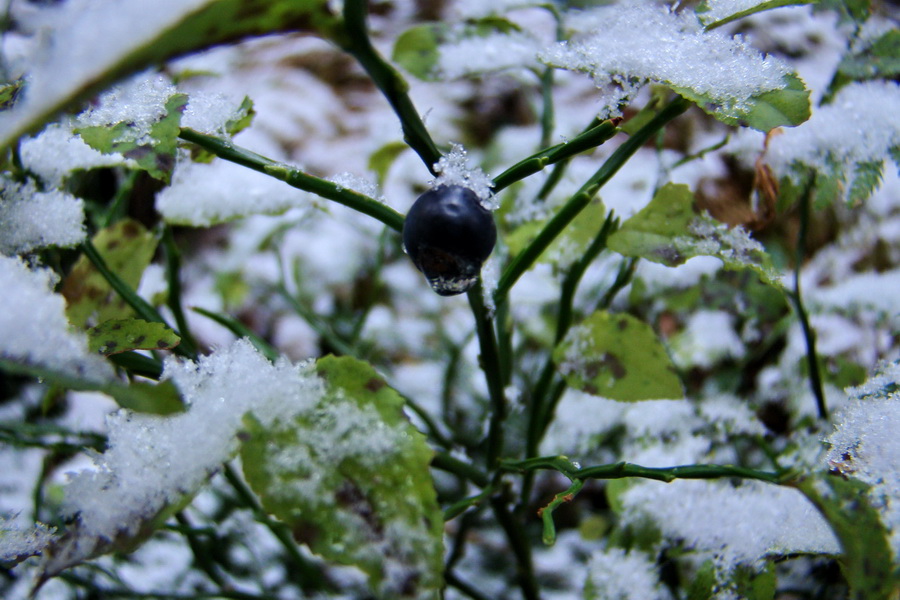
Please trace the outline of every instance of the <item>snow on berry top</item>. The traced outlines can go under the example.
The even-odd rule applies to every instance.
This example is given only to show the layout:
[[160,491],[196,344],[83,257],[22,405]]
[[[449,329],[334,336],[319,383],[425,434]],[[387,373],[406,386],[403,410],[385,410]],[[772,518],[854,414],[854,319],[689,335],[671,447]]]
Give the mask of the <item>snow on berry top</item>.
[[690,11],[676,13],[648,2],[627,2],[585,13],[577,13],[570,17],[567,25],[583,33],[569,42],[563,42],[542,53],[541,59],[549,65],[590,74],[596,85],[603,93],[600,113],[603,117],[620,115],[620,105],[632,98],[647,81],[659,82],[690,91],[707,99],[715,105],[715,112],[731,118],[739,118],[750,108],[749,99],[759,93],[786,88],[785,76],[790,72],[783,63],[771,57],[765,57],[746,43],[718,31],[704,32],[696,16]]
[[462,145],[453,143],[450,152],[433,165],[435,171],[439,175],[429,183],[432,188],[455,185],[469,189],[478,196],[483,207],[489,210],[495,210],[499,207],[499,203],[492,194],[491,189],[493,185],[493,180],[478,167],[471,167],[467,157],[467,153]]
[[98,355],[89,352],[86,337],[71,332],[65,313],[65,301],[62,296],[52,292],[56,277],[51,271],[43,269],[31,270],[20,259],[0,256],[0,288],[16,292],[3,294],[2,307],[0,314],[0,357],[35,366],[43,367],[57,372],[91,381],[102,382],[112,377],[112,371],[108,363]]
[[54,189],[46,192],[39,192],[33,181],[22,184],[0,178],[0,192],[4,200],[0,203],[0,252],[7,255],[25,253],[40,248],[52,245],[70,247],[82,242],[85,237],[83,201],[62,191]]
[[769,140],[766,161],[780,177],[789,174],[800,165],[828,172],[838,169],[842,171],[860,163],[881,163],[890,150],[900,147],[900,119],[895,118],[900,112],[900,83],[886,81],[872,81],[850,84],[841,89],[830,103],[816,108],[808,121],[796,128],[786,129]]

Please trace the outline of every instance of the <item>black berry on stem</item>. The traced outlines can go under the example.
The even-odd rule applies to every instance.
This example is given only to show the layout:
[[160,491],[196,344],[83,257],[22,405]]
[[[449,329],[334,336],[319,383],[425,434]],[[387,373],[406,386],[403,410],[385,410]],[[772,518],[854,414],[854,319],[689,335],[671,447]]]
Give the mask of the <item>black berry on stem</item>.
[[483,263],[491,253],[496,241],[496,228],[491,212],[483,207],[477,195],[470,189],[455,185],[442,185],[423,194],[416,200],[405,219],[403,230],[403,243],[406,251],[415,265],[425,276],[434,291],[443,296],[456,295],[467,291],[476,283]]

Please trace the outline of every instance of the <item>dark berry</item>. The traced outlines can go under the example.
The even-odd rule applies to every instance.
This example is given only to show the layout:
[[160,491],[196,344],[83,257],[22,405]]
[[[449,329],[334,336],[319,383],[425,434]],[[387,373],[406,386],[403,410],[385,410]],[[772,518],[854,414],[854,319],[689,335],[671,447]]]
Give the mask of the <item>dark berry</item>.
[[496,228],[491,212],[482,206],[476,194],[472,190],[459,186],[452,185],[438,187],[421,195],[412,206],[405,219],[403,231],[403,245],[414,264],[425,276],[434,291],[443,296],[460,294],[470,289],[477,281],[482,265],[491,253],[496,241]]

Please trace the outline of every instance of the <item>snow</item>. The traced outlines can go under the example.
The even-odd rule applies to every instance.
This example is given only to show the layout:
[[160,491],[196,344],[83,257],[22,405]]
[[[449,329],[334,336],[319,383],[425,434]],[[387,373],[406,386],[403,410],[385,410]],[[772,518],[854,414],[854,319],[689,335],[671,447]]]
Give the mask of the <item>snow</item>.
[[71,332],[65,313],[65,301],[62,296],[52,293],[57,278],[51,271],[44,269],[31,270],[20,259],[0,256],[0,288],[16,292],[2,295],[0,315],[0,357],[41,368],[46,368],[66,375],[97,382],[104,382],[112,376],[111,366],[98,355],[89,353],[85,335]]
[[484,36],[471,36],[441,45],[439,49],[439,59],[436,68],[436,75],[444,79],[453,79],[470,75],[487,73],[511,69],[528,69],[536,71],[542,66],[536,58],[543,46],[534,36],[523,32],[508,33],[494,32]]
[[764,556],[807,552],[828,554],[840,552],[838,542],[827,523],[817,510],[798,490],[755,481],[746,481],[736,487],[729,481],[697,481],[680,480],[667,484],[649,481],[639,483],[625,492],[621,498],[625,506],[624,520],[632,524],[648,517],[661,528],[665,537],[673,541],[682,540],[687,548],[713,552],[720,568],[730,570],[738,565],[759,566]]
[[39,192],[37,186],[32,182],[21,184],[0,178],[0,194],[3,198],[0,202],[0,253],[9,255],[22,254],[49,246],[72,247],[85,240],[84,213],[83,201],[62,191],[54,190]]
[[88,146],[73,130],[74,123],[70,120],[66,120],[60,123],[53,123],[36,136],[24,138],[21,143],[20,150],[23,164],[48,185],[59,188],[73,171],[120,165],[132,165],[132,161],[117,153],[104,154]]
[[32,555],[41,551],[51,542],[54,536],[54,529],[41,524],[24,523],[24,519],[0,515],[0,562],[14,561],[19,557],[24,557]]
[[664,589],[655,576],[656,571],[654,560],[635,549],[629,552],[619,548],[613,548],[593,553],[589,560],[585,597],[589,600],[665,600],[671,597]]
[[562,42],[541,54],[541,59],[549,65],[589,73],[602,94],[600,117],[621,115],[620,104],[633,98],[642,85],[648,81],[660,82],[691,90],[718,105],[717,112],[730,117],[738,117],[748,109],[750,98],[763,92],[785,88],[784,77],[788,72],[786,65],[773,57],[765,57],[746,43],[718,31],[704,32],[696,17],[689,11],[677,14],[651,3],[632,1],[569,18],[569,24],[587,34],[570,42]]
[[900,556],[900,467],[900,438],[896,435],[900,424],[900,395],[897,388],[900,383],[900,364],[893,363],[883,366],[861,386],[847,390],[850,401],[835,419],[835,429],[826,441],[830,448],[826,457],[828,466],[844,475],[864,482],[872,487],[869,493],[874,505],[884,516],[884,521],[890,532],[891,544],[895,558]]
[[734,328],[734,318],[729,312],[718,310],[700,310],[689,315],[684,329],[671,342],[674,362],[681,368],[699,367],[710,368],[721,360],[742,358],[745,353],[744,345]]
[[872,81],[860,83],[851,83],[840,90],[831,103],[815,108],[810,119],[798,127],[785,130],[770,139],[765,159],[779,177],[793,174],[803,180],[805,171],[800,167],[813,168],[826,173],[849,171],[854,164],[870,162],[882,163],[889,149],[900,146],[900,123],[894,116],[900,113],[900,83],[886,81]]
[[493,185],[492,179],[477,167],[472,167],[467,157],[467,152],[462,145],[453,143],[449,153],[441,157],[439,161],[433,165],[435,171],[439,176],[430,182],[432,189],[442,186],[450,186],[455,185],[470,189],[476,194],[485,208],[489,210],[495,210],[499,207],[499,203],[492,194],[491,189]]
[[227,137],[226,126],[230,121],[236,121],[248,115],[249,111],[236,101],[222,93],[213,93],[200,90],[190,93],[188,103],[182,115],[181,122],[182,127],[189,128],[199,132],[222,137]]

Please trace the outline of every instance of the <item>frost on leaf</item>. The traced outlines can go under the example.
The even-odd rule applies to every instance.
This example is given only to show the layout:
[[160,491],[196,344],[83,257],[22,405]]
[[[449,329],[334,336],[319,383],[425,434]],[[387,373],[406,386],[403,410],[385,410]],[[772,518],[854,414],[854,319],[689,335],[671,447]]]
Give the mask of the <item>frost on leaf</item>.
[[430,182],[432,189],[444,186],[451,186],[455,185],[470,189],[476,194],[485,208],[489,210],[495,210],[499,206],[496,199],[492,196],[491,189],[493,185],[491,178],[479,168],[470,166],[465,148],[459,144],[452,144],[451,151],[440,159],[433,167],[439,176]]
[[112,369],[102,358],[89,352],[86,338],[70,331],[70,324],[66,318],[64,297],[52,292],[56,277],[48,270],[31,270],[19,259],[0,256],[0,288],[16,292],[3,294],[0,315],[0,360],[7,360],[33,367],[44,368],[70,376],[98,382],[105,381],[112,377]]
[[303,368],[283,360],[273,365],[255,350],[247,340],[240,341],[198,361],[179,363],[171,359],[165,365],[164,378],[174,383],[182,393],[189,410],[173,416],[149,415],[122,410],[108,416],[108,448],[104,453],[93,455],[94,466],[71,476],[64,490],[63,513],[71,522],[58,541],[47,550],[43,567],[44,576],[50,576],[99,554],[133,549],[199,488],[220,465],[236,454],[243,415],[252,410],[263,423],[288,419],[313,405],[321,394],[321,383]]
[[669,266],[676,266],[695,256],[713,256],[721,259],[726,269],[750,269],[757,273],[764,282],[781,288],[781,276],[772,264],[771,259],[761,244],[750,237],[749,233],[739,226],[731,228],[715,220],[707,214],[697,215],[693,208],[693,195],[686,185],[670,183],[661,188],[647,206],[624,223],[608,240],[609,248],[624,255],[640,257]]
[[0,177],[0,253],[9,255],[25,253],[52,245],[63,247],[71,247],[83,241],[85,237],[83,201],[62,191],[56,190],[41,192],[33,182],[20,184]]
[[830,103],[816,108],[808,122],[770,138],[764,159],[779,178],[789,177],[795,182],[805,181],[810,170],[817,170],[823,180],[831,179],[838,195],[849,201],[863,201],[879,186],[885,158],[900,147],[900,121],[894,116],[900,114],[900,84],[886,80],[850,84],[841,89]]
[[241,453],[246,479],[261,498],[265,508],[291,527],[294,537],[327,559],[356,566],[366,573],[379,598],[433,598],[441,586],[443,518],[438,506],[429,470],[432,452],[421,435],[408,423],[402,412],[403,400],[370,366],[354,359],[329,357],[319,360],[315,369],[328,390],[315,406],[290,420],[263,423],[253,413],[247,417]]
[[0,567],[7,568],[31,556],[37,555],[53,541],[55,530],[42,524],[24,525],[20,522],[21,518],[0,516]]
[[680,380],[663,346],[647,324],[627,314],[614,315],[600,310],[572,329],[553,352],[554,361],[570,386],[593,395],[624,401],[682,398],[684,393]]
[[771,57],[765,57],[744,42],[719,32],[704,32],[696,16],[688,11],[677,14],[647,2],[629,2],[592,12],[587,20],[578,15],[571,20],[577,28],[577,21],[589,22],[593,28],[568,42],[563,42],[541,54],[541,58],[547,65],[588,73],[602,93],[600,117],[618,116],[622,105],[631,100],[647,81],[665,84],[718,119],[732,125],[745,124],[764,131],[783,125],[797,125],[809,117],[808,91],[783,63]]

